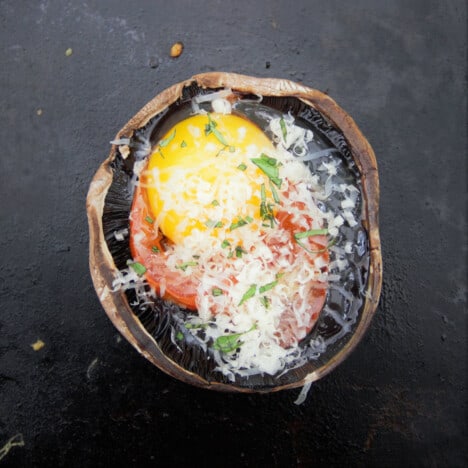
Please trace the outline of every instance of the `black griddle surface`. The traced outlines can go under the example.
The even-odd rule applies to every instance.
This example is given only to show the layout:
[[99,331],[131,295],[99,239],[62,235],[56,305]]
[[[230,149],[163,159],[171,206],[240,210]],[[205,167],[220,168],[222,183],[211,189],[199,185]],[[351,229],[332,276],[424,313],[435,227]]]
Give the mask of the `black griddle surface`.
[[[0,463],[5,467],[210,466],[467,466],[466,361],[466,190],[466,4],[462,1],[326,1],[191,2],[55,1],[22,2],[5,0],[0,2],[0,127],[2,147],[0,157],[0,447],[16,434],[23,434],[25,447],[13,447]],[[115,330],[96,297],[88,270],[88,232],[84,202],[91,178],[108,153],[109,143],[119,128],[149,100],[165,88],[196,73],[215,70],[232,71],[253,75],[289,78],[329,93],[356,121],[377,153],[381,185],[381,229],[384,269],[383,297],[369,332],[350,358],[329,376],[314,384],[304,405],[293,405],[298,390],[266,395],[221,394],[194,388],[168,377],[140,356]],[[184,52],[177,60],[169,57],[170,46],[177,41],[185,42]],[[46,346],[35,352],[30,345],[41,339]]]

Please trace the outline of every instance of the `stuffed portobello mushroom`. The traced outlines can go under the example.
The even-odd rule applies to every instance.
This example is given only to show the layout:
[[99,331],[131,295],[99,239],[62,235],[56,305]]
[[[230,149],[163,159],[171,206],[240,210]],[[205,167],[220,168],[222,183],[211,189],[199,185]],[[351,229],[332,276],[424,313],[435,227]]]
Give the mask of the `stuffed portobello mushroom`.
[[380,295],[382,272],[378,219],[379,189],[376,160],[372,149],[350,116],[324,93],[287,80],[256,78],[229,73],[209,73],[194,76],[163,91],[146,105],[115,135],[110,154],[97,171],[89,189],[87,207],[90,230],[90,267],[94,285],[104,309],[118,330],[141,354],[166,373],[193,385],[224,391],[265,392],[302,386],[323,377],[345,359],[363,336],[376,309]]

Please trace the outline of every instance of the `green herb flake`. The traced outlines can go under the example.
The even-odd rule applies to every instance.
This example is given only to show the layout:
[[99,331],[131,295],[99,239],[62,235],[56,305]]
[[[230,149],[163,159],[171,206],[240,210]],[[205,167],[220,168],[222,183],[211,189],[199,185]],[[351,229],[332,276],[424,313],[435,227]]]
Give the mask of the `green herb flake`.
[[257,286],[254,284],[250,286],[250,287],[244,294],[241,299],[238,305],[239,306],[243,304],[246,301],[251,298],[255,295],[257,290]]
[[205,328],[209,325],[208,324],[204,323],[197,323],[199,324],[193,323],[186,323],[185,326],[186,329],[196,329]]
[[247,224],[249,222],[246,217],[246,219],[239,218],[239,220],[234,223],[233,223],[230,225],[229,230],[232,231]]
[[222,289],[218,288],[213,288],[212,290],[212,294],[215,298],[216,297],[220,296],[224,294]]
[[242,345],[240,338],[242,335],[242,333],[238,333],[236,334],[219,336],[215,341],[213,346],[215,350],[217,350],[223,353],[229,353],[235,351],[238,347]]
[[237,168],[238,169],[242,171],[245,171],[247,168],[246,164],[242,163],[238,165]]
[[283,117],[281,117],[280,121],[280,125],[284,142],[286,142],[287,134],[287,128]]
[[241,246],[236,246],[235,249],[235,253],[237,258],[242,258],[242,256],[243,254],[247,254],[247,250],[246,252]]
[[160,249],[156,246],[152,246],[151,249],[153,252],[158,253],[160,252]]
[[186,271],[188,267],[197,266],[198,264],[198,262],[193,261],[189,261],[184,263],[183,263],[180,265],[176,266],[176,268],[181,270],[185,272]]
[[259,288],[259,293],[262,294],[274,288],[278,283],[278,281],[276,280],[274,281],[264,285]]
[[279,165],[277,160],[266,155],[266,154],[262,153],[260,158],[252,158],[251,160],[255,165],[260,168],[270,180],[274,184],[280,189],[282,181],[279,177]]
[[180,145],[181,148],[185,148],[187,145],[188,144],[184,141],[186,140],[183,140]]
[[263,182],[261,185],[261,199],[262,203],[266,203],[266,192],[265,185]]
[[324,252],[328,249],[328,245],[322,249],[318,250],[312,250],[301,241],[304,239],[315,236],[324,235],[328,234],[328,229],[314,229],[316,230],[311,230],[300,232],[294,233],[294,237],[298,245],[311,254],[318,254]]
[[276,189],[271,180],[270,181],[270,187],[274,201],[278,204],[280,203],[280,200],[279,195]]
[[228,145],[224,137],[216,128],[212,128],[212,131],[214,135],[218,140],[220,143],[224,145],[224,147],[228,146]]
[[230,246],[230,242],[229,241],[225,239],[221,244],[222,249],[223,248],[226,248]]
[[182,332],[179,331],[176,335],[176,339],[180,341],[183,340],[184,337]]
[[127,260],[127,265],[133,269],[138,276],[142,276],[147,270],[145,266],[142,264],[138,262],[132,262],[131,260]]
[[152,219],[149,215],[145,217],[145,221],[149,223],[149,224],[153,224],[154,222],[153,217]]
[[218,141],[225,147],[229,146],[223,135],[216,129],[217,123],[213,120],[212,119],[210,114],[209,113],[207,114],[208,120],[208,124],[205,125],[205,135],[208,136],[211,132],[215,136]]
[[300,232],[298,232],[294,234],[294,239],[299,240],[313,236],[326,235],[328,234],[328,229],[324,228],[326,229],[316,229]]
[[262,225],[264,227],[269,227],[273,228],[275,220],[274,219],[274,215],[271,204],[267,203],[266,191],[265,184],[261,184],[261,197],[260,212],[260,216],[264,222]]
[[216,200],[214,200],[210,203],[214,206],[219,206],[219,204],[218,200],[214,199]]
[[263,295],[260,299],[261,304],[267,309],[268,309],[270,305],[270,301],[268,297],[264,296]]
[[165,139],[161,140],[159,143],[159,147],[163,148],[167,146],[174,138],[176,133],[176,129],[174,129],[172,133]]
[[234,351],[242,345],[242,341],[240,339],[241,336],[255,329],[256,325],[255,324],[247,331],[242,333],[238,333],[227,335],[222,335],[216,339],[213,345],[214,349],[224,353],[229,353]]

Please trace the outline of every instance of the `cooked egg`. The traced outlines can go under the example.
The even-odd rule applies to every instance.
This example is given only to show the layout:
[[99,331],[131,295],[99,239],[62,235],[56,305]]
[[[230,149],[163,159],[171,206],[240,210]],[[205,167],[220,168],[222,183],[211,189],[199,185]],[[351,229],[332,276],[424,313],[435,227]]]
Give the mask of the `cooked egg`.
[[251,160],[262,153],[274,153],[274,148],[269,138],[253,123],[241,117],[231,114],[212,113],[192,116],[178,123],[165,134],[150,157],[144,179],[149,207],[158,227],[165,236],[177,244],[182,244],[192,238],[199,238],[201,232],[213,239],[225,238],[235,225],[246,220],[253,230],[257,229],[261,225],[260,210],[262,183],[268,188],[268,180],[262,172]]

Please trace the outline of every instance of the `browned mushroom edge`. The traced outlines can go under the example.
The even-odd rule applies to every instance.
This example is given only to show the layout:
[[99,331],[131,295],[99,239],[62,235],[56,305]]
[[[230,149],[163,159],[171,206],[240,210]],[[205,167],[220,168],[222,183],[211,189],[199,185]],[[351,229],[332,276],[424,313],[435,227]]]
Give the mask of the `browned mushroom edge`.
[[257,78],[231,73],[213,72],[196,75],[186,81],[174,85],[159,94],[142,108],[116,135],[116,139],[131,137],[136,129],[143,127],[151,118],[165,109],[180,97],[184,88],[194,83],[205,89],[228,88],[238,92],[279,97],[295,97],[318,110],[329,122],[343,134],[360,172],[364,201],[364,210],[362,222],[368,234],[370,255],[369,274],[364,304],[361,313],[361,318],[354,333],[339,352],[325,364],[298,381],[279,386],[262,389],[256,389],[215,382],[210,382],[176,364],[165,355],[134,314],[123,291],[112,291],[112,285],[117,269],[104,237],[102,218],[106,194],[112,182],[113,172],[110,166],[118,149],[113,145],[108,157],[99,168],[91,183],[87,198],[87,209],[90,234],[90,271],[97,294],[107,314],[120,333],[148,360],[166,373],[187,383],[210,389],[248,393],[255,392],[263,393],[298,387],[317,380],[329,373],[349,355],[363,336],[369,325],[377,307],[381,291],[382,273],[381,249],[378,225],[379,209],[379,186],[376,157],[370,145],[353,120],[333,99],[321,92],[288,80],[268,78]]

